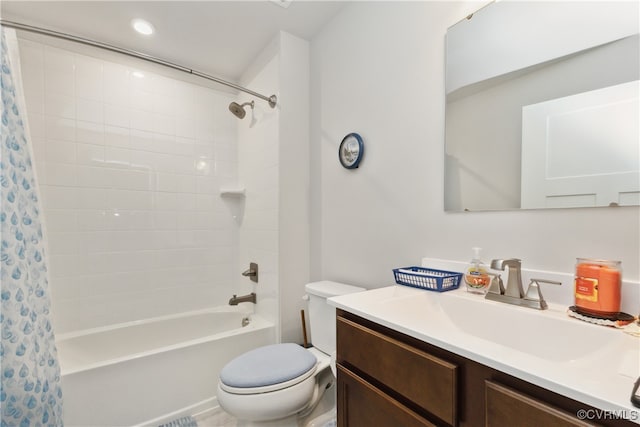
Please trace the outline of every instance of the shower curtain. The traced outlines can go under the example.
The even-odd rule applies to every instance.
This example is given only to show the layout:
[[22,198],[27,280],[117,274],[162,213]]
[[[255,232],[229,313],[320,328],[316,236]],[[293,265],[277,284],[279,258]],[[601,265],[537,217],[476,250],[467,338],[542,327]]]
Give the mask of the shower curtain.
[[15,31],[0,27],[1,39],[1,53],[0,86],[2,105],[0,129],[0,185],[1,189],[0,206],[1,243],[0,266],[0,297],[1,301],[0,322],[1,329],[0,364],[0,412],[1,426],[62,426],[62,392],[60,384],[60,372],[50,316],[51,301],[49,292],[41,211],[37,192],[35,171],[33,166],[20,77]]

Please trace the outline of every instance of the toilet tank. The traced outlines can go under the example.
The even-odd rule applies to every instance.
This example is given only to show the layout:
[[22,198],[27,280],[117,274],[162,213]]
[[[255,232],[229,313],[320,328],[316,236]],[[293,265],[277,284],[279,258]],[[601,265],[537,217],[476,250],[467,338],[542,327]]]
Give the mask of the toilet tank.
[[311,338],[311,343],[319,350],[326,354],[330,355],[335,351],[336,345],[336,320],[335,307],[328,304],[326,298],[358,292],[365,291],[365,288],[329,281],[320,281],[307,284],[305,289],[309,297],[309,307],[308,307]]

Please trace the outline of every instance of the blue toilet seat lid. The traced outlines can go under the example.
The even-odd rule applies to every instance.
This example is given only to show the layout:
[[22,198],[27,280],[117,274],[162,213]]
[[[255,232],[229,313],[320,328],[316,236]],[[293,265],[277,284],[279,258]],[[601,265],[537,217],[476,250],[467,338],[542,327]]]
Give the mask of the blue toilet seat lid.
[[270,386],[292,380],[305,374],[315,367],[317,360],[313,354],[297,344],[285,343],[260,347],[240,355],[224,366],[220,373],[220,382],[227,386],[237,388],[253,388]]

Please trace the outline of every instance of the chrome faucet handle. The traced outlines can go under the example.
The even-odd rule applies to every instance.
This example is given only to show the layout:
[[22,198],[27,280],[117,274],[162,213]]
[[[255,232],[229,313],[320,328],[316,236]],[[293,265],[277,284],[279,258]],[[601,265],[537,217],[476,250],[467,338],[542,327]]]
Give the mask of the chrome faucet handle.
[[503,282],[500,274],[488,273],[487,274],[492,277],[490,285],[488,292],[504,295],[505,290]]
[[538,279],[532,278],[530,282],[526,292],[525,299],[539,302],[539,309],[544,310],[548,308],[548,306],[542,294],[540,287],[540,283],[545,283],[557,285],[561,285],[562,283],[558,281],[554,281],[542,279]]
[[258,264],[251,261],[250,265],[249,269],[248,269],[243,272],[242,271],[242,276],[249,277],[251,281],[258,283]]

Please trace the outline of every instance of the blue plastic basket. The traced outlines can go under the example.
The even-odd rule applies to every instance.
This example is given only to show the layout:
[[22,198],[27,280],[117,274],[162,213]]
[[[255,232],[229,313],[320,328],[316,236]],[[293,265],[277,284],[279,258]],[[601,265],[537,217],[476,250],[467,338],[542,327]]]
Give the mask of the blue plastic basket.
[[403,268],[393,269],[395,280],[397,284],[423,289],[440,292],[456,289],[459,287],[463,274],[461,273],[412,266]]

